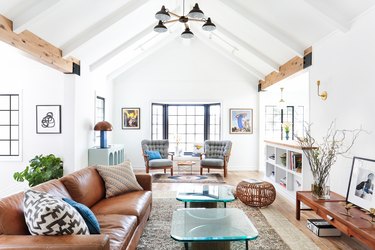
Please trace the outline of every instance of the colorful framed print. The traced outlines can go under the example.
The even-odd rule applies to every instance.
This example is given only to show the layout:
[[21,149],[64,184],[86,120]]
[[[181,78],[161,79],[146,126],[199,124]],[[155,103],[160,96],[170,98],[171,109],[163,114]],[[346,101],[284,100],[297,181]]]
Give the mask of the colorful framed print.
[[253,109],[236,109],[232,108],[234,109],[230,109],[230,133],[233,134],[252,134],[253,132]]
[[140,129],[140,108],[122,108],[122,129]]
[[348,189],[346,200],[349,202],[366,210],[368,210],[371,208],[375,208],[374,186],[375,180],[375,160],[367,159],[358,157],[354,157],[353,160],[352,167]]
[[39,134],[61,134],[61,105],[37,105],[36,108],[36,133]]

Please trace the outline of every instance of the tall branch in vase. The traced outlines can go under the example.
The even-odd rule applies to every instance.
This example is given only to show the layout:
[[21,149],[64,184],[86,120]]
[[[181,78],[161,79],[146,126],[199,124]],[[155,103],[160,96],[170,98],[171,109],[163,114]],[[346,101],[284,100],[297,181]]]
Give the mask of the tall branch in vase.
[[323,143],[318,143],[312,135],[311,130],[311,124],[308,124],[305,128],[305,137],[297,137],[297,141],[302,148],[305,155],[309,163],[315,183],[312,184],[312,192],[315,197],[325,199],[329,198],[329,193],[325,195],[325,188],[330,171],[337,159],[337,156],[341,155],[345,157],[346,155],[353,146],[359,135],[363,131],[362,129],[350,130],[340,130],[334,129],[334,122],[332,122],[326,134],[323,138]]

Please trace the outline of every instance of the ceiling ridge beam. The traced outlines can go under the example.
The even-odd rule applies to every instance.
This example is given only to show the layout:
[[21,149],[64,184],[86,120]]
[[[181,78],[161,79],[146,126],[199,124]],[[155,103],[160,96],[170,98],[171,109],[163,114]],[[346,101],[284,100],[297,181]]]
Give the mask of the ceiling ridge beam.
[[262,30],[281,43],[292,52],[299,57],[303,57],[303,51],[305,47],[299,42],[284,33],[277,28],[269,24],[265,21],[246,10],[241,6],[233,1],[219,0],[221,3],[230,8],[248,21]]
[[218,52],[220,54],[236,64],[245,70],[253,76],[254,76],[258,79],[262,79],[266,76],[252,66],[245,62],[241,59],[233,54],[229,52],[224,48],[217,44],[211,39],[207,37],[199,31],[198,30],[199,36],[198,34],[197,38],[202,41],[211,48]]
[[30,26],[31,25],[37,21],[42,19],[52,10],[56,8],[61,1],[61,0],[54,1],[52,0],[39,0],[37,4],[33,4],[29,9],[23,11],[19,14],[14,17],[13,22],[14,28],[13,26],[13,31],[16,33],[20,33],[23,31],[27,30]]
[[260,85],[259,89],[261,90],[265,90],[265,89],[290,76],[310,66],[311,66],[312,52],[312,47],[310,47],[304,50],[304,57],[300,57],[296,56],[291,59],[279,67],[279,72],[274,71],[267,75],[264,79],[259,81],[259,85]]
[[90,71],[93,71],[100,67],[109,61],[114,57],[130,47],[134,44],[139,40],[143,38],[153,32],[153,27],[156,25],[152,24],[134,36],[106,54],[91,64],[90,65]]
[[[321,15],[327,22],[331,24],[338,29],[345,33],[350,30],[351,26],[350,23],[347,22],[341,18],[339,18],[336,16],[331,13],[333,13],[332,10],[328,10],[324,8],[321,7],[316,1],[317,0],[304,0],[305,4],[309,6],[312,9]],[[296,1],[298,0],[294,0]]]
[[151,0],[131,0],[120,8],[108,15],[85,30],[65,43],[62,47],[64,54],[63,56],[70,56],[74,51],[87,42],[97,35],[101,33],[107,29],[114,24],[141,7],[145,4]]
[[264,63],[274,70],[278,71],[280,65],[254,47],[243,40],[217,23],[216,22],[217,29],[216,31],[221,33],[225,36],[239,45],[252,54]]
[[21,50],[34,57],[35,59],[44,64],[60,71],[64,73],[73,73],[79,75],[80,73],[80,65],[79,61],[73,58],[65,59],[62,56],[62,51],[58,48],[29,31],[26,30],[19,34],[13,33],[13,22],[4,16],[0,15],[0,40],[8,44]]
[[174,34],[169,34],[169,36],[165,38],[156,45],[151,47],[147,50],[142,51],[136,58],[132,59],[121,66],[117,68],[107,75],[107,79],[108,79],[112,80],[141,62],[146,58],[157,52],[158,50],[172,42],[176,37],[172,35]]

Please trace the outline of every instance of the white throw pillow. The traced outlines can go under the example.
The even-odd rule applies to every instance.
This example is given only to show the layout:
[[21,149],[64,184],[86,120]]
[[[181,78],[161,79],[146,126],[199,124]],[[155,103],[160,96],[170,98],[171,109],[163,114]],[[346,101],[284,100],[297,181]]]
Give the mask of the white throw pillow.
[[86,235],[90,234],[87,226],[81,215],[70,205],[62,200],[44,192],[40,192],[33,190],[29,190],[25,192],[23,201],[25,220],[31,235],[68,235],[75,234]]

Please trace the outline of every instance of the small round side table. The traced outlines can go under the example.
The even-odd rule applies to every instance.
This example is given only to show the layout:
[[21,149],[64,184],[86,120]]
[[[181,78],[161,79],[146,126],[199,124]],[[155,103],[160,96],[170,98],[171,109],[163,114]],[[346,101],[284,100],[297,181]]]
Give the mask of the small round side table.
[[276,197],[276,191],[274,187],[271,183],[264,181],[260,181],[253,179],[245,179],[240,182],[237,186],[236,191],[237,196],[244,204],[255,207],[264,207],[269,205],[273,203]]

